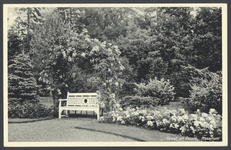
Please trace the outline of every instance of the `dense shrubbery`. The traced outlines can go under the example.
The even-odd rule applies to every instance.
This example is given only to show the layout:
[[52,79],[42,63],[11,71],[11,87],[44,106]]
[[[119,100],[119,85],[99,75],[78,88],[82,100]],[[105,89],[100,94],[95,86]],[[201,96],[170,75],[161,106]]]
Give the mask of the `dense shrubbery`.
[[190,92],[190,96],[187,101],[188,104],[193,110],[200,109],[203,111],[208,112],[210,108],[215,108],[221,115],[222,111],[222,76],[218,74],[214,73],[210,73],[210,80],[208,79],[198,78],[194,78],[192,82],[193,82],[192,87],[191,85],[192,90]]
[[138,108],[143,107],[148,108],[153,106],[157,106],[158,100],[155,99],[158,99],[153,97],[149,97],[133,96],[127,96],[123,98],[123,102],[122,100],[121,103],[122,107],[131,107],[133,108],[140,107]]
[[158,80],[156,77],[154,80],[150,79],[149,83],[146,85],[142,83],[140,84],[136,84],[138,88],[137,89],[137,95],[144,97],[148,97],[149,96],[155,98],[156,101],[157,99],[157,105],[164,105],[169,104],[170,101],[174,99],[174,95],[175,95],[174,91],[174,87],[171,85],[169,80],[166,81],[165,79]]
[[8,117],[11,118],[38,118],[52,116],[53,113],[52,108],[49,108],[42,104],[40,104],[37,102],[23,101],[25,102],[20,103],[16,101],[17,102],[12,102],[11,100],[8,105]]
[[167,81],[163,79],[159,80],[156,77],[154,80],[150,79],[149,83],[147,84],[142,83],[138,84],[136,84],[137,88],[135,89],[137,93],[137,95],[135,96],[129,96],[125,97],[121,103],[123,107],[131,105],[132,106],[139,106],[137,107],[144,106],[151,106],[164,105],[169,104],[170,101],[174,99],[174,95],[175,95],[174,91],[174,87],[171,85],[169,80],[167,80]]
[[[129,108],[125,110],[121,108],[116,111],[110,112],[111,117],[114,123],[117,123],[123,125],[133,125],[150,129],[154,129],[162,131],[171,133],[180,134],[191,137],[195,137],[202,140],[206,138],[212,140],[221,140],[222,134],[222,119],[221,115],[217,114],[216,109],[210,109],[210,113],[202,113],[198,110],[196,114],[188,114],[184,109],[174,110],[169,110],[165,109],[157,110],[133,108],[133,109]],[[105,121],[104,118],[100,118],[102,123]]]

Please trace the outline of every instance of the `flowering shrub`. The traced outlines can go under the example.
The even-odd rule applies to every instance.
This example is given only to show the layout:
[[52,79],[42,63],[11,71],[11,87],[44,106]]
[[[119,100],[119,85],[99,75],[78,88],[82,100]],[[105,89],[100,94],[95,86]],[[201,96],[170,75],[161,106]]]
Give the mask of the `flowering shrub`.
[[222,134],[222,119],[221,115],[217,114],[216,109],[210,109],[210,113],[202,113],[198,110],[196,114],[188,114],[184,109],[172,110],[167,110],[166,108],[161,110],[142,109],[136,108],[127,108],[125,111],[121,108],[115,111],[109,112],[112,118],[114,123],[117,123],[123,125],[134,125],[151,129],[156,129],[165,132],[180,134],[191,137],[197,137],[198,139],[209,138],[215,138],[221,140]]
[[162,78],[163,79],[159,80],[156,77],[154,80],[150,79],[149,83],[146,85],[143,83],[139,84],[135,84],[137,85],[137,90],[136,88],[137,94],[138,96],[147,97],[154,97],[157,102],[158,105],[164,105],[169,104],[170,101],[174,99],[174,94],[175,96],[174,89],[173,85],[171,85],[169,80],[167,80],[167,81]]
[[192,109],[197,110],[195,109],[200,109],[203,111],[208,112],[210,108],[216,108],[216,109],[221,115],[222,111],[222,79],[221,75],[214,73],[209,73],[209,74],[211,78],[210,80],[201,78],[194,78],[193,83],[191,87],[192,89],[190,92],[190,96],[187,101],[188,105],[191,106]]

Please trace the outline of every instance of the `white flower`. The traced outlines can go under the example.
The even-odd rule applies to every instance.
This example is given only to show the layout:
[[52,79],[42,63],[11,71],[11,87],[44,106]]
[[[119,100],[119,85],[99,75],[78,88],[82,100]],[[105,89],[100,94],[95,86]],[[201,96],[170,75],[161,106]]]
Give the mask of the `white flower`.
[[216,110],[212,108],[209,110],[209,114],[217,113],[216,112]]
[[124,70],[125,68],[122,64],[120,67],[120,70]]
[[153,116],[146,116],[147,119],[150,120],[154,119]]
[[204,127],[207,125],[206,122],[200,122],[200,124],[203,128]]
[[180,126],[178,124],[174,124],[176,129],[177,128]]
[[125,121],[123,120],[122,119],[121,124],[125,124]]
[[113,116],[113,122],[117,121],[116,120],[115,116],[114,118]]
[[167,124],[168,122],[168,120],[166,119],[164,119],[162,120],[164,124]]
[[99,118],[101,119],[99,120],[104,121],[104,117],[103,116]]
[[106,45],[106,41],[105,41],[102,43],[102,47],[105,47]]
[[143,116],[139,116],[139,118],[140,120],[144,118]]
[[132,112],[131,114],[134,116],[138,115],[138,112],[136,111]]
[[122,116],[120,116],[118,117],[117,118],[118,121],[122,121]]
[[83,29],[83,32],[87,33],[88,32],[87,29]]
[[99,51],[99,47],[98,46],[94,46],[92,50],[92,52],[96,51],[97,53]]
[[176,116],[172,116],[171,119],[173,122],[176,122],[177,120]]
[[179,109],[179,110],[181,114],[185,114],[185,110],[183,109]]
[[149,126],[153,126],[153,122],[152,121],[148,121],[147,124]]
[[144,116],[139,116],[139,118],[143,123],[145,121]]
[[208,115],[209,114],[203,113],[202,112],[202,117],[206,118]]
[[117,82],[116,81],[115,86],[118,86],[120,84]]
[[177,117],[178,122],[184,121],[182,120],[184,119],[180,116]]
[[84,52],[80,55],[83,57],[87,56],[86,55]]
[[189,127],[191,128],[189,129],[194,130],[194,127],[192,126]]
[[188,120],[189,119],[188,115],[184,115],[181,117],[185,120]]
[[211,120],[210,123],[211,125],[216,126],[216,121],[215,120]]
[[197,128],[200,124],[200,122],[198,121],[194,121],[194,124]]
[[213,132],[214,128],[213,125],[211,125],[209,126],[210,130],[212,130]]
[[195,114],[191,114],[190,116],[190,120],[197,120],[197,115]]
[[92,41],[88,38],[85,38],[86,41],[90,43]]
[[147,112],[147,110],[143,110],[140,112],[146,114]]
[[201,116],[199,120],[202,122],[204,122],[206,120],[203,118]]

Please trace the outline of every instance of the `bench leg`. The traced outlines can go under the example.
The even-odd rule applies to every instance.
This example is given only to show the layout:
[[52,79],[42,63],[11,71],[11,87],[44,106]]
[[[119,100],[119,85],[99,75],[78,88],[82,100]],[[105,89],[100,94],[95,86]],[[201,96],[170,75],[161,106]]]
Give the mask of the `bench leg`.
[[59,120],[61,117],[62,109],[61,111],[59,108]]
[[69,112],[70,111],[66,110],[65,109],[66,117],[69,117]]
[[99,111],[95,113],[97,113],[97,120],[99,120],[100,116],[100,110],[99,109],[96,111]]

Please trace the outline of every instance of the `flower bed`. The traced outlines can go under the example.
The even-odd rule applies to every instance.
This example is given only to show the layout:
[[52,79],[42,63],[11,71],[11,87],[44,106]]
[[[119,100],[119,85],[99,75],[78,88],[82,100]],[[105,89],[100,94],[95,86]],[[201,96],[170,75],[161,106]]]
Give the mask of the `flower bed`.
[[[170,133],[181,134],[185,136],[194,137],[203,140],[209,139],[211,140],[222,141],[222,119],[221,115],[217,114],[216,109],[210,109],[209,114],[198,111],[194,114],[188,114],[184,109],[174,110],[169,110],[165,109],[159,110],[144,109],[142,110],[138,108],[134,109],[128,108],[125,111],[121,108],[116,111],[109,112],[113,123],[117,123],[123,125],[133,125],[150,129],[160,130],[161,131]],[[107,122],[104,117],[100,117],[100,122]]]

